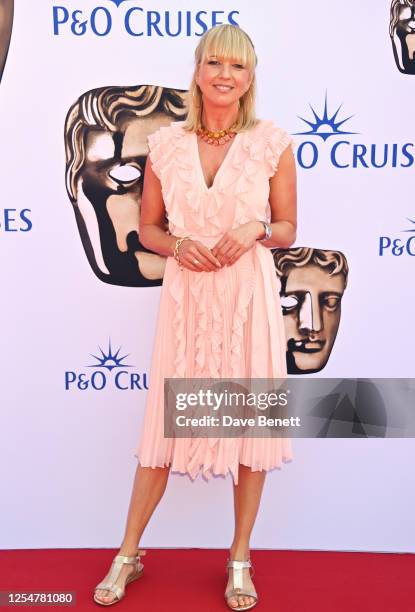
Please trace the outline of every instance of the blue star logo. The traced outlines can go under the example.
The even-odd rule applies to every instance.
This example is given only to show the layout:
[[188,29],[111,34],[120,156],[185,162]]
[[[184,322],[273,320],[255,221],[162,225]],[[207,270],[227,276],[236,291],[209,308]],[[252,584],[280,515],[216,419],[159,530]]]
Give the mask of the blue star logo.
[[120,346],[114,355],[112,352],[111,341],[109,338],[109,344],[107,354],[99,347],[102,356],[98,356],[91,354],[98,362],[97,364],[85,366],[88,367],[94,367],[92,368],[102,367],[106,368],[110,371],[116,368],[122,368],[120,367],[128,368],[134,366],[122,363],[125,358],[129,356],[129,354],[122,356],[118,356],[121,350]]
[[341,126],[351,119],[355,115],[352,115],[342,120],[336,121],[343,104],[341,104],[334,114],[330,115],[328,109],[327,93],[326,91],[324,109],[322,116],[319,116],[310,103],[309,105],[314,116],[314,120],[309,120],[299,116],[297,117],[305,122],[311,129],[307,131],[295,133],[295,135],[307,135],[320,136],[325,141],[331,136],[357,134],[354,132],[344,131],[340,129]]
[[[410,233],[415,233],[415,227],[414,228],[403,230],[401,231],[405,232]],[[414,220],[407,218],[407,220],[411,222],[415,226],[415,220]]]
[[130,0],[107,0],[114,3],[117,7],[118,8],[123,2],[128,1]]

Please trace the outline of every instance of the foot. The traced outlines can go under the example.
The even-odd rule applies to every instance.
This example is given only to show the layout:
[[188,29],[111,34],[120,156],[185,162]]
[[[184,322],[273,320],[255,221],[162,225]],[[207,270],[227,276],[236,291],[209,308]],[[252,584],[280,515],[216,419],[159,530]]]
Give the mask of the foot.
[[[241,595],[236,597],[231,597],[227,600],[230,607],[235,608],[237,611],[239,607],[251,605],[256,601],[252,596]],[[250,576],[250,568],[246,568],[242,570],[243,574],[243,581],[244,589],[251,590],[255,590],[254,585]],[[227,585],[225,591],[233,586],[233,569],[229,567],[229,577]]]
[[[125,588],[125,584],[128,577],[130,575],[136,571],[135,565],[130,564],[125,564],[121,567],[119,576],[115,582],[116,585],[123,589]],[[118,598],[115,593],[107,589],[96,589],[95,594],[96,598],[106,604],[113,601]],[[105,581],[109,578],[110,570],[105,577]],[[122,554],[120,551],[116,554]],[[133,555],[125,555],[128,556],[135,556]]]
[[[228,605],[238,611],[238,608],[251,605],[255,603],[255,598],[247,595],[242,595],[238,596],[232,596],[227,599]],[[246,560],[250,558],[250,551],[244,548],[236,549],[230,548],[229,560]],[[250,590],[256,591],[250,575],[252,568],[242,568],[243,576],[243,589]],[[233,568],[228,569],[229,576],[225,591],[233,587]]]

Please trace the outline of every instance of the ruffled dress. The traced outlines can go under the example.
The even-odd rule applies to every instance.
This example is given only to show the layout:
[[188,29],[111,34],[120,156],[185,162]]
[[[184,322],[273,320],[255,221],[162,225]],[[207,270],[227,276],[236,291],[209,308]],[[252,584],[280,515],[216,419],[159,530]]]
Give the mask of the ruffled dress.
[[[172,472],[187,473],[193,480],[201,472],[207,480],[213,475],[233,474],[234,483],[238,484],[238,463],[248,466],[254,471],[280,468],[282,463],[293,460],[291,440],[286,438],[164,438],[164,378],[286,378],[286,340],[279,295],[280,281],[276,275],[271,251],[258,241],[233,264],[210,272],[181,270],[174,257],[168,257],[161,292],[144,421],[138,448],[134,455],[143,467],[162,467],[170,465]],[[271,121],[260,120],[255,127],[236,135],[209,189],[206,184],[200,161],[196,134],[184,131],[182,122],[175,122],[167,127],[162,127],[148,138],[149,152],[153,170],[160,181],[171,233],[176,236],[189,236],[212,248],[226,231],[252,220],[270,221],[269,180],[277,171],[279,158],[286,147],[293,144],[292,138]]]

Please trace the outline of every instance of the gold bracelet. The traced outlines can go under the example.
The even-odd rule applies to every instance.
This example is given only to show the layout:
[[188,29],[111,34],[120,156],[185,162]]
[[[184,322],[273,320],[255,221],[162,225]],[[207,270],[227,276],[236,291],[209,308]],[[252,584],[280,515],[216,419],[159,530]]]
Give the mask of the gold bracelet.
[[176,241],[173,254],[177,262],[178,262],[180,266],[181,264],[178,250],[181,244],[184,240],[188,240],[192,239],[188,236],[187,236],[177,239]]

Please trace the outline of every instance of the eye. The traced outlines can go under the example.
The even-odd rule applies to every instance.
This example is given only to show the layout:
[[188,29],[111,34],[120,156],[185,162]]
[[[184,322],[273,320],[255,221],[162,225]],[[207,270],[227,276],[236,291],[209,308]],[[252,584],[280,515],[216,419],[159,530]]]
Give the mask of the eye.
[[334,311],[339,307],[341,300],[340,296],[331,295],[330,296],[326,296],[323,300],[323,304],[326,309],[330,311]]
[[219,62],[216,60],[209,60],[208,63],[210,65],[217,65]]
[[297,297],[293,295],[284,295],[282,296],[281,297],[281,304],[284,311],[287,312],[291,311],[298,307],[299,303],[299,301]]
[[127,164],[125,165],[119,165],[111,169],[108,173],[111,178],[120,183],[130,183],[135,181],[141,177],[142,173],[139,168],[132,165]]
[[244,69],[244,66],[241,64],[233,64],[234,67],[238,69]]
[[402,20],[409,20],[411,17],[411,11],[409,7],[403,7],[400,11],[399,15],[399,19]]

